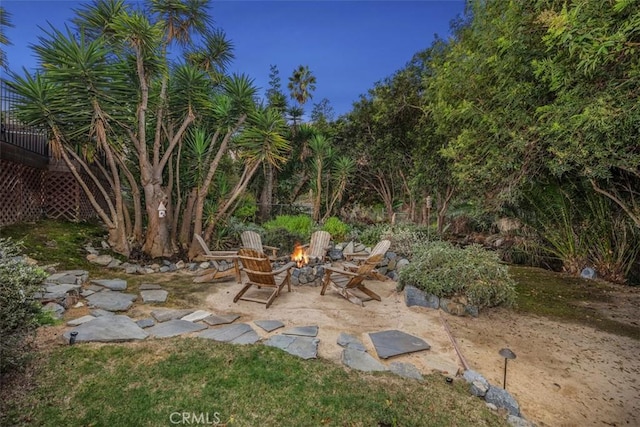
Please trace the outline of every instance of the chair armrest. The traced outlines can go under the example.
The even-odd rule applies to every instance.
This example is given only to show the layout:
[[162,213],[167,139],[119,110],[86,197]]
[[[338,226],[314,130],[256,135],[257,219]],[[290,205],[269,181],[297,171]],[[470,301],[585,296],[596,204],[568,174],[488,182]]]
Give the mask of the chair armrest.
[[353,272],[346,270],[340,269],[333,267],[325,267],[325,274],[329,274],[334,273],[355,277],[360,275],[355,272]]

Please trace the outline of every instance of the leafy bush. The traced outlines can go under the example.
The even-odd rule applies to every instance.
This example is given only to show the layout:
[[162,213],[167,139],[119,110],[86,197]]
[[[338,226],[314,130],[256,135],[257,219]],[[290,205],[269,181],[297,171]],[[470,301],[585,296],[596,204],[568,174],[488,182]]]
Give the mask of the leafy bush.
[[350,227],[346,223],[342,222],[339,218],[335,217],[329,217],[325,222],[321,229],[330,233],[334,241],[343,241],[347,239],[350,232]]
[[388,231],[389,227],[388,225],[379,225],[366,226],[357,232],[357,236],[358,240],[362,243],[367,246],[373,246],[382,239],[382,235]]
[[288,254],[292,253],[296,243],[301,244],[305,239],[300,233],[292,232],[284,228],[278,228],[266,230],[262,238],[264,245],[279,247],[279,255]]
[[457,248],[446,242],[431,242],[417,245],[413,249],[413,257],[410,264],[404,267],[400,272],[399,284],[403,287],[408,284],[414,285],[428,293],[441,297],[466,296],[471,304],[480,308],[501,305],[512,305],[515,300],[515,283],[509,274],[506,266],[500,263],[498,255],[494,252],[488,251],[477,245],[472,245],[463,249]]
[[290,233],[302,236],[301,241],[307,241],[310,237],[314,227],[313,219],[307,215],[298,215],[294,216],[286,215],[281,216],[278,216],[274,219],[264,223],[263,226],[265,230],[285,229]]
[[245,193],[241,198],[238,206],[233,213],[233,217],[237,218],[242,221],[254,221],[258,208],[255,196],[249,193]]
[[34,299],[34,294],[41,290],[41,286],[46,275],[41,269],[28,265],[20,255],[18,244],[11,240],[0,238],[0,374],[22,366],[29,353],[34,333],[38,325],[38,320],[41,316],[41,305]]
[[402,225],[389,226],[382,231],[381,238],[390,240],[395,252],[408,258],[412,258],[414,255],[414,249],[417,245],[421,245],[429,241],[429,236],[427,228],[411,224],[400,224]]

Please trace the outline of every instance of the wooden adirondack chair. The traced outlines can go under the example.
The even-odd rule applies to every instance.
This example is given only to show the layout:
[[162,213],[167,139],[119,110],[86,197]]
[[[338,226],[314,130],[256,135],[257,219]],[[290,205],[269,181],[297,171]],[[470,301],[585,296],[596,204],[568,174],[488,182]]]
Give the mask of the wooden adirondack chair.
[[[321,292],[323,296],[329,284],[333,283],[340,294],[351,302],[358,304],[363,305],[363,301],[374,299],[381,302],[381,297],[365,286],[364,281],[374,270],[378,263],[381,261],[390,245],[389,240],[383,240],[375,247],[376,251],[371,254],[364,262],[353,271],[346,269],[342,269],[330,267],[325,267],[325,275]],[[352,293],[355,289],[365,294],[368,298],[362,298]]]
[[[211,251],[206,244],[200,235],[195,234],[194,237],[201,247],[205,254],[204,256],[213,267],[206,270],[200,275],[193,279],[193,283],[200,283],[212,281],[221,278],[229,277],[235,275],[237,283],[241,283],[241,279],[240,270],[238,262],[238,255],[236,251]],[[223,269],[218,261],[223,260],[233,262],[233,268]]]
[[[242,263],[243,269],[247,276],[247,281],[241,290],[234,298],[234,302],[241,300],[251,301],[266,304],[266,309],[270,306],[284,286],[287,285],[289,293],[291,290],[291,284],[290,280],[291,272],[291,268],[295,266],[295,262],[290,262],[276,270],[273,270],[269,259],[265,254],[252,249],[242,248],[238,253],[238,257]],[[253,285],[260,289],[265,288],[273,290],[266,299],[262,299],[243,296]]]
[[[353,253],[350,259],[354,263],[344,263],[343,268],[350,271],[357,271],[359,265],[366,261],[369,257],[380,254],[381,254],[383,258],[390,247],[391,243],[389,240],[381,240],[371,251],[371,253],[367,255],[354,255]],[[369,277],[377,280],[384,281],[388,280],[387,277],[377,272],[374,268],[368,273]]]
[[329,232],[319,230],[321,231],[315,231],[311,236],[310,243],[303,246],[305,249],[305,253],[310,261],[315,259],[321,262],[325,261],[327,250],[331,247],[329,246],[331,238],[331,236]]
[[269,256],[269,260],[273,260],[277,259],[277,253],[279,248],[271,246],[263,245],[259,234],[253,231],[248,230],[241,233],[241,239],[243,248],[247,248],[256,250],[260,253],[265,253],[266,255],[265,249],[269,250],[272,252]]
[[[325,267],[325,275],[321,292],[323,296],[329,284],[334,284],[338,293],[351,302],[356,304],[363,305],[363,301],[374,299],[381,302],[381,297],[365,286],[364,281],[368,275],[375,267],[382,258],[382,254],[371,257],[361,265],[359,266],[357,271],[352,271],[330,267]],[[367,298],[361,298],[352,292],[357,289],[369,297]]]

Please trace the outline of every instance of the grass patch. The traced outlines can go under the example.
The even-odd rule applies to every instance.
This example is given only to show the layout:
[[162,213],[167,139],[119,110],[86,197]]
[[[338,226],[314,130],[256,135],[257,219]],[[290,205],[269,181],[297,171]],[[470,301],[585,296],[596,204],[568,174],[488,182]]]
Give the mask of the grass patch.
[[504,426],[505,421],[487,409],[483,401],[471,395],[462,380],[448,386],[441,375],[430,375],[423,384],[388,374],[368,374],[346,370],[326,360],[303,360],[263,345],[230,345],[194,338],[165,339],[124,345],[80,345],[59,347],[41,355],[40,362],[34,364],[37,385],[17,399],[2,399],[0,425],[128,425],[147,426],[170,425],[170,415],[175,412],[207,414],[212,421],[217,412],[221,425],[246,426],[264,425],[319,426],[323,425],[356,426],[400,426],[419,425],[442,426]]
[[51,220],[45,220],[33,223],[24,223],[1,227],[0,232],[0,237],[10,237],[16,241],[22,241],[24,245],[24,253],[38,261],[40,265],[57,264],[60,269],[83,269],[92,272],[97,271],[100,267],[90,263],[86,259],[87,252],[83,249],[87,243],[91,243],[95,248],[100,248],[100,243],[104,238],[106,234],[104,227],[97,223],[81,222],[71,222]]
[[602,313],[595,309],[584,305],[583,303],[611,301],[612,285],[596,280],[589,280],[536,268],[515,266],[510,266],[510,273],[516,282],[517,298],[517,310],[524,313],[544,316],[590,326],[603,331],[633,338],[640,340],[640,327],[627,324],[606,318]]

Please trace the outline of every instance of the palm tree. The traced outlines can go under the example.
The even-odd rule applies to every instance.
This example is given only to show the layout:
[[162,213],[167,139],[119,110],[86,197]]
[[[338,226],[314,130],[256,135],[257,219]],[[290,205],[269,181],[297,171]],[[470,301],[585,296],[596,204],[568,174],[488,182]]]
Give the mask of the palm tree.
[[294,100],[301,106],[305,104],[307,100],[312,98],[312,93],[316,88],[316,78],[312,73],[307,66],[300,65],[297,69],[294,70],[292,75],[289,79],[288,87],[290,91],[290,97]]

